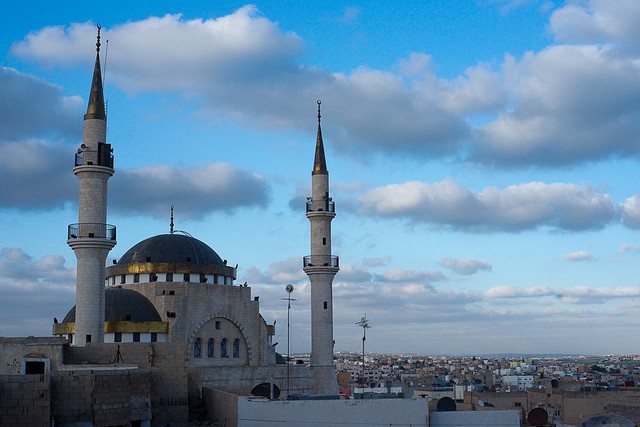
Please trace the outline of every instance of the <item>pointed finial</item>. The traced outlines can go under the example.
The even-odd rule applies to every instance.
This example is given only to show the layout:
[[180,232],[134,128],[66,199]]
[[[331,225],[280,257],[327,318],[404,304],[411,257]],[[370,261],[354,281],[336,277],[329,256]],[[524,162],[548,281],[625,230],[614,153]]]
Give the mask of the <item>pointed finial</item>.
[[316,142],[316,150],[315,154],[314,165],[312,175],[319,174],[328,174],[327,170],[322,137],[321,126],[321,101],[317,99],[318,117],[318,126]]
[[96,47],[97,52],[101,51],[100,50],[100,45],[101,47],[100,40],[101,25],[97,23],[97,40]]
[[174,232],[174,207],[175,206],[171,205],[170,214],[170,234],[173,234]]

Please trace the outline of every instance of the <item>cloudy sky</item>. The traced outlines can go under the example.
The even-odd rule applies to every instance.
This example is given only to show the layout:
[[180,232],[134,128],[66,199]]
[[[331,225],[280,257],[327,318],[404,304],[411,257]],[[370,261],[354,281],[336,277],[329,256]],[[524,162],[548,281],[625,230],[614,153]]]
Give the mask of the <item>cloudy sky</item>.
[[633,0],[474,0],[455,2],[418,2],[410,7],[390,1],[180,2],[157,1],[62,2],[29,1],[0,5],[0,293],[0,336],[50,335],[53,316],[60,318],[75,304],[75,256],[66,243],[67,224],[77,222],[77,181],[72,171],[74,153],[80,144],[95,52],[96,23],[102,24],[102,58],[108,114],[108,142],[114,146],[116,172],[109,184],[109,222],[118,227],[118,244],[108,257],[117,259],[139,240],[169,231],[169,208],[174,204],[176,227],[202,240],[239,268],[238,283],[249,282],[267,322],[278,321],[278,342],[286,346],[286,283],[293,283],[291,351],[309,351],[309,289],[300,258],[309,252],[309,225],[303,205],[310,186],[316,127],[316,100],[322,99],[322,127],[337,215],[333,223],[334,253],[342,259],[334,284],[336,350],[359,350],[362,330],[355,324],[365,312],[373,327],[368,331],[367,349],[378,352],[443,354],[518,353],[640,353],[640,44],[640,2]]

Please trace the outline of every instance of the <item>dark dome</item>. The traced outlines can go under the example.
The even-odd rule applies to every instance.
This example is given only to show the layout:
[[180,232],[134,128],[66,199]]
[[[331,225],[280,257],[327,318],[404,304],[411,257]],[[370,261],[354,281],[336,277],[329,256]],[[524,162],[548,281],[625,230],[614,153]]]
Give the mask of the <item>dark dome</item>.
[[208,265],[222,265],[223,261],[217,253],[207,245],[201,241],[193,237],[181,234],[162,234],[144,240],[135,245],[122,256],[117,263],[118,266],[127,265],[137,263],[186,263]]
[[[105,289],[105,321],[111,322],[126,321],[140,322],[153,321],[162,321],[160,316],[150,301],[141,294],[133,290],[124,289],[117,287],[111,287]],[[76,310],[75,305],[67,314],[62,323],[75,322]]]

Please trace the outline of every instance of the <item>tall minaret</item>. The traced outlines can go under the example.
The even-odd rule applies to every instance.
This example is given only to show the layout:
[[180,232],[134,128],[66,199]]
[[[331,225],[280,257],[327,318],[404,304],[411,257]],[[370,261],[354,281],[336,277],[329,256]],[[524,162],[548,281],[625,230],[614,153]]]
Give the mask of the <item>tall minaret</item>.
[[330,395],[338,395],[338,389],[333,360],[333,317],[332,294],[332,281],[339,268],[338,257],[331,254],[331,222],[335,215],[335,204],[329,196],[329,180],[324,151],[320,122],[320,101],[318,101],[318,127],[312,176],[312,195],[306,203],[306,216],[310,220],[311,236],[311,255],[304,257],[303,263],[304,271],[308,275],[311,286],[311,320],[312,334],[311,365],[314,370],[314,385],[313,390],[315,394]]
[[79,206],[78,223],[69,225],[67,243],[74,250],[77,260],[76,303],[75,330],[73,345],[83,346],[90,342],[97,343],[104,341],[105,294],[105,263],[108,253],[116,245],[116,228],[106,223],[107,211],[107,181],[114,174],[112,148],[106,141],[106,118],[99,53],[100,49],[100,26],[98,26],[96,56],[91,89],[87,112],[84,117],[83,142],[75,157],[74,174],[79,178]]

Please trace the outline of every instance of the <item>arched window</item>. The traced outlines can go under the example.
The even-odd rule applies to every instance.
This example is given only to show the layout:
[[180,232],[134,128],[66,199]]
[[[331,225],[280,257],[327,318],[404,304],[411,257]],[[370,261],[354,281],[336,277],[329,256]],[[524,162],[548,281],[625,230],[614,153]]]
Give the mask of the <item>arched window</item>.
[[212,358],[214,357],[214,348],[215,342],[213,338],[211,338],[208,340],[207,347],[207,357]]
[[220,357],[224,358],[228,357],[227,350],[227,339],[225,338],[224,337],[221,341],[220,346]]
[[238,358],[239,356],[239,340],[240,339],[236,338],[233,343],[233,356],[234,358]]
[[194,344],[194,358],[201,358],[202,356],[201,345],[202,347],[202,341],[200,337],[199,337],[195,339]]

